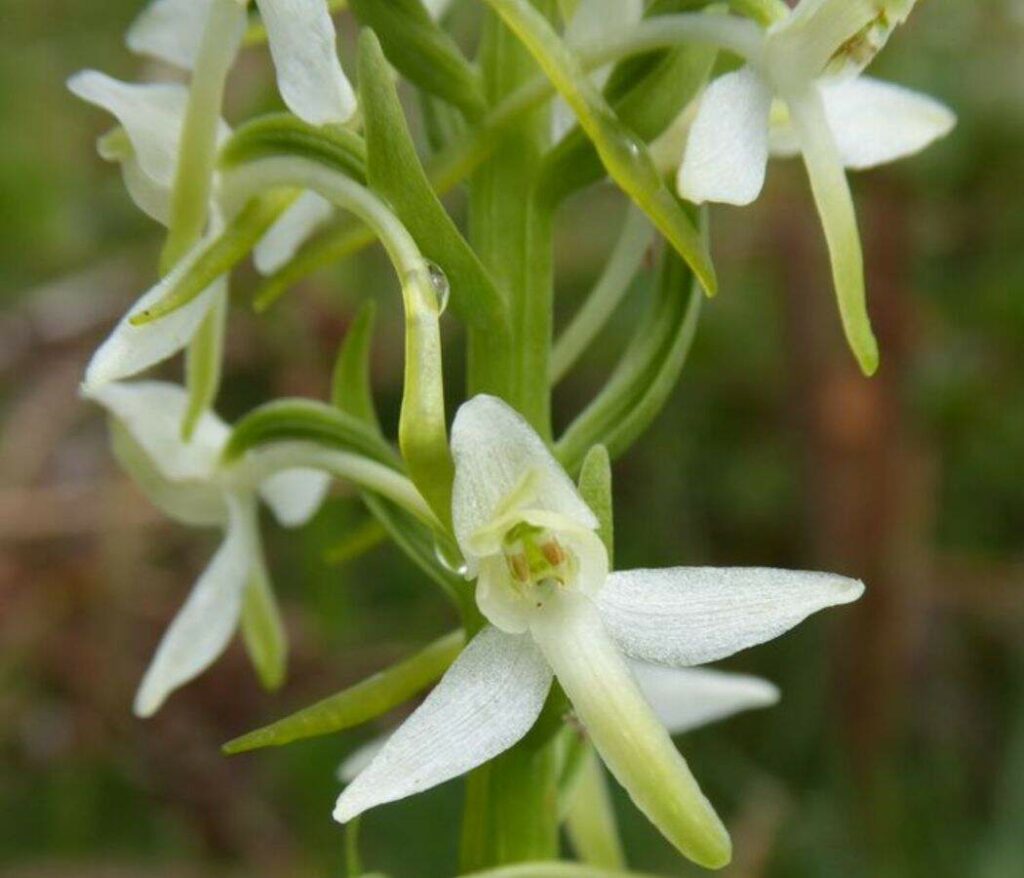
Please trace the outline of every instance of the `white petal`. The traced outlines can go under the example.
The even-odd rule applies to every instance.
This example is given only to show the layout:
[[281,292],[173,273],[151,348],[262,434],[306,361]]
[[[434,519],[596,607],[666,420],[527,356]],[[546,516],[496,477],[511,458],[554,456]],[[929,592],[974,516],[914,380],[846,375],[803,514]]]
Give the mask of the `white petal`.
[[325,498],[331,479],[330,475],[322,471],[309,469],[292,469],[279,472],[264,480],[260,488],[260,493],[263,499],[270,507],[279,523],[286,527],[298,527],[309,521],[317,511]]
[[283,99],[292,112],[304,120],[315,125],[347,121],[355,111],[356,101],[352,88],[341,67],[337,54],[335,28],[327,8],[326,0],[256,0],[266,31],[277,74],[278,87]]
[[76,96],[106,110],[118,119],[130,140],[141,169],[156,184],[168,189],[172,186],[176,169],[181,129],[188,97],[187,87],[177,84],[131,84],[122,82],[97,71],[87,70],[76,74],[68,80],[68,87]]
[[271,274],[290,260],[302,244],[312,236],[314,232],[333,215],[333,206],[316,193],[304,192],[275,222],[255,246],[253,253],[255,268],[264,275]]
[[667,732],[641,694],[627,664],[603,624],[591,599],[568,591],[535,618],[530,629],[607,767],[650,821],[685,855],[708,868],[721,868],[730,858],[729,835],[700,789]]
[[134,704],[135,714],[147,718],[156,712],[171,692],[193,679],[211,665],[227,646],[237,626],[241,610],[242,596],[253,559],[253,543],[254,511],[246,501],[231,499],[229,503],[229,523],[226,537],[210,564],[200,577],[188,598],[162,639],[155,656],[143,679]]
[[213,305],[227,294],[227,276],[219,279],[186,305],[161,318],[136,326],[131,323],[131,318],[154,304],[165,296],[191,268],[209,243],[205,240],[200,242],[177,264],[173,270],[135,302],[93,356],[87,368],[84,383],[84,392],[91,394],[104,384],[133,376],[181,351],[189,342]]
[[642,692],[663,725],[675,736],[746,710],[773,705],[779,700],[779,691],[775,685],[758,677],[707,669],[671,668],[635,661],[630,665]]
[[423,703],[394,734],[374,760],[339,797],[333,817],[342,824],[370,808],[427,790],[477,767],[508,749],[529,731],[544,705],[552,674],[529,635],[512,636],[488,626],[474,638]]
[[828,119],[845,166],[854,169],[866,169],[915,154],[949,133],[956,124],[956,116],[948,107],[933,98],[896,85],[867,77],[822,81],[820,88]]
[[136,18],[127,33],[127,45],[133,52],[151,56],[186,70],[192,70],[213,0],[153,0]]
[[219,487],[205,480],[170,480],[160,469],[152,457],[119,421],[112,419],[110,429],[112,451],[122,468],[152,503],[173,519],[191,526],[223,526],[227,519],[227,508],[224,493]]
[[675,667],[699,665],[721,659],[741,650],[773,639],[823,608],[853,602],[864,592],[862,582],[831,574],[760,568],[717,568],[701,567],[613,572],[597,599],[606,626],[625,652],[635,658]]
[[187,392],[180,386],[163,382],[144,381],[140,382],[107,384],[89,395],[104,406],[143,449],[166,478],[175,481],[208,481],[216,470],[221,452],[229,434],[229,428],[212,412],[206,411],[200,419],[191,440],[187,443],[182,441],[181,426],[187,406]]
[[464,548],[476,532],[492,523],[510,497],[517,491],[523,491],[531,509],[558,513],[589,529],[596,529],[598,521],[579,495],[574,484],[546,447],[543,441],[522,417],[504,402],[492,396],[478,395],[461,406],[456,415],[451,432],[451,445],[455,468],[453,491],[453,517],[455,533],[460,545]]
[[752,68],[746,67],[715,79],[706,89],[691,129],[677,179],[678,192],[683,198],[698,204],[709,201],[745,205],[755,200],[763,188],[768,154],[768,127],[772,96],[766,84]]
[[336,773],[338,780],[345,784],[349,784],[364,770],[369,766],[387,743],[389,735],[385,734],[377,737],[360,746],[346,757],[339,766]]
[[98,150],[103,160],[120,163],[126,188],[133,202],[145,213],[158,222],[165,226],[169,225],[171,194],[170,189],[162,183],[147,175],[143,169],[130,142],[122,129],[117,129],[112,136],[105,136],[99,140]]

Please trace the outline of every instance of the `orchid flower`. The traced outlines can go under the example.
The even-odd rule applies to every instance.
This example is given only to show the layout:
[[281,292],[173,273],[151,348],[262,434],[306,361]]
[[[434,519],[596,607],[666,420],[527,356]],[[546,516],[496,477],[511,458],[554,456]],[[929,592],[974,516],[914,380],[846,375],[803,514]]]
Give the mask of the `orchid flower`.
[[427,698],[338,799],[334,818],[345,823],[368,809],[431,788],[492,759],[524,737],[540,713],[556,677],[602,759],[639,808],[680,851],[702,865],[717,867],[729,861],[731,848],[727,832],[641,690],[625,656],[671,668],[704,664],[776,637],[819,609],[856,600],[864,588],[859,582],[828,574],[759,569],[676,568],[609,573],[607,552],[597,534],[598,520],[532,427],[501,400],[481,394],[462,406],[453,423],[451,445],[455,469],[452,510],[454,533],[476,587],[476,602],[489,623],[477,634]]
[[[107,111],[118,120],[120,127],[100,140],[100,154],[107,160],[120,162],[127,190],[137,206],[157,221],[167,226],[189,90],[183,85],[166,83],[136,84],[122,82],[97,71],[87,70],[73,75],[67,85],[75,95]],[[189,270],[205,245],[205,240],[184,257],[174,269],[135,303],[90,361],[85,378],[86,389],[130,377],[184,349],[211,309],[227,305],[227,277],[221,277],[191,302],[161,320],[134,326],[129,319],[162,298]],[[287,208],[256,245],[253,258],[257,268],[267,273],[287,261],[299,245],[332,213],[328,202],[313,193],[304,192]],[[223,211],[217,202],[216,184],[210,211],[212,232],[223,224]],[[223,142],[230,134],[230,127],[221,119],[218,128],[218,142]]]
[[[182,441],[180,425],[187,405],[187,393],[176,385],[159,382],[108,383],[90,394],[112,415],[112,442],[119,460],[152,502],[174,519],[190,525],[222,528],[225,538],[165,634],[137,692],[133,709],[139,717],[152,716],[172,692],[205,671],[224,651],[243,616],[243,606],[250,601],[271,601],[258,530],[256,497],[263,498],[281,524],[291,528],[303,524],[317,511],[325,495],[329,477],[324,473],[304,468],[285,469],[252,486],[231,480],[220,464],[221,453],[229,437],[229,427],[210,411],[202,414],[190,442]],[[258,668],[268,686],[279,684],[284,664]]]
[[[658,719],[672,736],[680,735],[747,710],[771,706],[779,700],[779,691],[775,685],[758,677],[703,668],[669,668],[629,659],[629,664],[637,684]],[[388,733],[371,740],[354,750],[339,764],[337,779],[346,784],[351,783],[373,760],[387,742]]]
[[695,203],[716,202],[745,205],[754,201],[762,190],[768,157],[802,154],[830,252],[834,281],[847,338],[865,373],[875,372],[879,355],[866,310],[862,251],[853,204],[844,168],[866,169],[917,153],[954,128],[955,115],[936,99],[859,74],[886,42],[893,29],[907,18],[916,0],[802,0],[792,12],[768,28],[759,44],[751,48],[746,66],[715,79],[705,91],[691,128],[677,180],[679,195]]
[[[270,50],[276,70],[279,91],[284,102],[295,115],[314,125],[347,122],[356,110],[355,94],[337,58],[336,31],[325,0],[255,0],[267,32]],[[128,47],[137,53],[152,56],[179,68],[192,70],[199,51],[212,0],[153,0],[136,19],[127,35]],[[243,10],[249,0],[235,0]],[[239,21],[244,28],[244,15]]]

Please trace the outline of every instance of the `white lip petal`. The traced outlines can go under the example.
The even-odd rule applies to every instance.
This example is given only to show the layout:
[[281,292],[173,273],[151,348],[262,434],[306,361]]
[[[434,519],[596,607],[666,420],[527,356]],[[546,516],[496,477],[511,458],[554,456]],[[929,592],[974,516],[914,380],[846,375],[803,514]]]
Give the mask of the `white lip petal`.
[[137,382],[107,384],[90,394],[90,398],[102,404],[147,454],[165,478],[174,481],[207,481],[215,470],[220,455],[230,430],[216,415],[208,411],[201,416],[190,442],[182,442],[181,425],[188,404],[186,391],[180,386],[164,382],[141,381]]
[[568,591],[535,616],[530,629],[606,765],[637,806],[681,853],[709,868],[720,868],[730,859],[730,837],[666,731],[642,695],[623,656],[606,630],[592,600]]
[[866,169],[915,154],[949,133],[956,124],[956,116],[947,106],[930,97],[888,82],[863,76],[823,81],[819,86],[830,126],[845,167],[856,169]]
[[474,534],[491,524],[505,501],[529,480],[528,508],[558,513],[589,529],[596,529],[598,523],[592,512],[579,495],[575,486],[536,433],[522,417],[503,401],[493,396],[478,395],[461,406],[456,415],[451,432],[451,446],[455,467],[453,491],[453,522],[458,543],[465,549]]
[[301,246],[334,214],[332,205],[316,193],[304,192],[276,221],[255,246],[253,253],[255,267],[262,274],[269,275],[289,261]]
[[639,686],[658,718],[671,734],[677,735],[720,720],[743,711],[774,705],[779,699],[779,690],[775,685],[758,677],[700,668],[672,668],[632,661],[631,668]]
[[370,808],[418,793],[465,773],[507,750],[528,732],[542,709],[552,679],[550,670],[530,636],[507,634],[488,626],[474,638],[423,703],[395,733],[371,763],[339,797],[333,815],[338,822],[345,823]]
[[629,656],[658,664],[680,667],[709,663],[777,637],[818,610],[855,601],[863,592],[863,583],[833,574],[762,568],[712,568],[703,567],[613,572],[596,600],[606,627]]
[[752,203],[763,189],[768,157],[768,132],[772,95],[762,78],[749,66],[715,79],[707,88],[702,98],[690,132],[677,179],[677,186],[680,196],[694,203],[715,202],[743,205]]
[[68,80],[68,87],[75,95],[92,104],[106,110],[118,119],[129,138],[142,171],[159,186],[170,190],[176,170],[181,129],[189,93],[185,86],[177,84],[131,84],[122,82],[97,71],[87,70],[76,74]]
[[204,239],[179,261],[172,271],[134,303],[93,356],[87,368],[83,388],[88,395],[95,395],[96,390],[105,384],[133,376],[181,351],[189,342],[213,305],[227,295],[227,276],[219,279],[186,305],[165,316],[141,325],[132,325],[131,318],[159,301],[191,268],[203,251],[208,242]]
[[260,486],[260,495],[270,508],[280,524],[286,527],[298,527],[309,521],[320,507],[327,493],[331,479],[330,475],[319,470],[307,469],[291,469],[279,472],[265,479]]
[[315,125],[347,121],[356,109],[355,95],[338,59],[334,24],[328,12],[326,0],[256,0],[266,31],[276,71],[279,90],[287,106],[303,120]]
[[198,676],[216,660],[227,646],[237,626],[241,610],[242,597],[253,558],[252,534],[254,511],[247,502],[232,498],[228,501],[229,521],[226,537],[209,565],[200,577],[184,605],[166,632],[144,677],[135,700],[134,711],[140,718],[153,715],[173,691]]
[[130,50],[136,53],[150,56],[183,69],[192,70],[213,0],[153,0],[138,16],[128,30],[126,41]]

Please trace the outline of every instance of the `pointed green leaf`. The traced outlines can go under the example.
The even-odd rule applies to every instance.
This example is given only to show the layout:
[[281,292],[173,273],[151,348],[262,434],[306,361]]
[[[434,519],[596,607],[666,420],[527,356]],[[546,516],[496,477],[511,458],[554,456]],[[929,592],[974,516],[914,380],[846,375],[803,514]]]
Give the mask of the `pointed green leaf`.
[[599,521],[598,533],[607,550],[609,568],[614,570],[614,529],[611,461],[606,447],[602,445],[595,445],[588,452],[582,463],[579,480],[579,489],[581,495]]
[[340,692],[278,721],[228,742],[223,748],[225,753],[235,754],[271,746],[280,746],[299,740],[329,734],[353,727],[383,714],[409,699],[441,677],[461,651],[465,638],[463,631],[456,631],[437,640],[415,655]]
[[658,172],[643,142],[623,124],[584,72],[576,57],[564,44],[544,17],[525,0],[486,0],[525,44],[552,83],[575,112],[584,131],[594,145],[609,175],[651,219],[661,232],[691,267],[707,293],[712,296],[716,290],[715,273],[706,243]]
[[249,202],[217,237],[212,238],[192,267],[166,295],[151,307],[133,316],[132,324],[139,325],[158,319],[191,302],[216,280],[229,271],[248,254],[268,229],[293,202],[298,195],[297,191],[278,191],[265,194]]
[[389,0],[383,3],[378,0],[350,0],[351,8],[361,24],[377,33],[390,62],[415,85],[457,106],[470,118],[480,117],[486,107],[478,74],[462,54],[456,43],[430,16],[420,0]]
[[[699,91],[710,74],[717,52],[712,46],[687,45],[665,51],[652,52],[626,59],[614,67],[603,95],[624,125],[642,141],[649,142],[662,133]],[[604,169],[593,145],[578,126],[566,136],[551,153],[546,164],[545,179],[558,193],[552,197],[562,200],[604,176]],[[647,17],[710,5],[702,0],[661,0],[647,9]]]
[[243,639],[249,656],[263,686],[271,692],[279,688],[285,680],[287,657],[287,639],[279,607],[261,558],[255,564],[244,594],[241,621]]
[[370,378],[369,361],[377,305],[372,299],[363,303],[351,324],[340,348],[333,372],[331,390],[331,401],[336,408],[367,424],[380,434],[380,427],[373,399]]

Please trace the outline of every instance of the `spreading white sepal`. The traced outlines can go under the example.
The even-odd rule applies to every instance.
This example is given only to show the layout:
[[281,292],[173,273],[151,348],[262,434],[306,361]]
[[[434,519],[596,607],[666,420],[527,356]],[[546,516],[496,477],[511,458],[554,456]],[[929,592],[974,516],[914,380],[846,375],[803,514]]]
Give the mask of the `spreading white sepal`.
[[229,513],[225,539],[212,560],[195,585],[186,602],[166,632],[142,681],[134,703],[134,712],[142,718],[153,715],[173,691],[202,673],[219,657],[227,646],[238,624],[244,591],[254,557],[255,508],[252,499],[231,496],[227,501]]
[[456,414],[451,433],[451,447],[455,468],[453,491],[453,523],[456,537],[464,553],[476,554],[472,549],[473,538],[482,530],[490,527],[516,503],[537,510],[557,513],[586,528],[596,529],[598,523],[593,513],[579,495],[576,487],[536,433],[521,416],[500,399],[485,395],[478,395],[461,406]]
[[315,193],[306,191],[300,195],[271,226],[254,248],[253,259],[256,270],[265,275],[271,274],[288,262],[302,245],[332,216],[334,211],[330,202]]
[[853,170],[867,169],[916,154],[951,132],[956,123],[956,116],[950,108],[931,97],[894,84],[865,76],[849,79],[838,78],[823,81],[820,86],[827,117],[844,165]]
[[211,308],[227,295],[227,277],[221,277],[186,305],[156,320],[139,325],[131,324],[131,318],[161,300],[190,270],[210,241],[204,239],[193,247],[163,279],[143,295],[127,312],[90,360],[83,384],[83,391],[90,396],[102,385],[133,376],[173,356],[187,345]]
[[678,172],[677,185],[680,196],[698,204],[710,201],[740,205],[750,204],[759,196],[764,184],[769,148],[768,127],[773,96],[762,78],[749,66],[715,79],[705,91],[690,132],[683,160]]
[[185,70],[192,70],[198,52],[213,0],[152,0],[137,17],[127,32],[126,42],[130,50],[138,54],[148,55]]
[[276,70],[279,91],[285,103],[297,116],[313,125],[346,122],[357,109],[354,92],[338,60],[335,29],[325,0],[256,0],[267,33],[269,45]]
[[345,823],[372,807],[406,797],[431,788],[471,770],[507,750],[529,731],[543,707],[551,683],[551,672],[531,637],[510,635],[488,626],[473,639],[421,706],[399,728],[365,770],[341,793],[334,810],[334,820]]
[[744,711],[773,705],[779,701],[779,690],[773,683],[754,676],[701,668],[670,668],[632,660],[630,666],[641,691],[660,721],[672,735],[679,735]]
[[855,601],[865,590],[861,582],[832,574],[764,568],[676,568],[613,572],[597,598],[604,624],[621,648],[632,657],[662,665],[681,667],[710,663],[779,636],[818,610]]
[[696,782],[670,736],[641,693],[622,654],[605,629],[594,603],[587,596],[565,591],[535,618],[530,630],[604,762],[641,811],[686,856],[707,868],[720,868],[731,858],[731,845],[727,831]]
[[267,503],[277,520],[282,526],[291,528],[300,526],[308,522],[320,507],[329,489],[331,478],[328,473],[316,469],[297,468],[282,471],[274,474],[263,480],[259,490],[261,498]]
[[172,481],[210,481],[217,468],[220,455],[229,435],[229,427],[211,411],[204,412],[197,422],[190,441],[186,443],[181,439],[181,423],[188,404],[187,392],[181,387],[167,382],[140,381],[129,383],[112,383],[96,389],[89,397],[104,406],[144,450],[165,478]]
[[78,97],[107,111],[116,118],[129,138],[142,171],[159,186],[169,190],[173,182],[177,164],[182,122],[188,99],[188,89],[181,84],[159,83],[143,84],[125,83],[96,70],[84,70],[72,76],[67,83],[69,90]]

